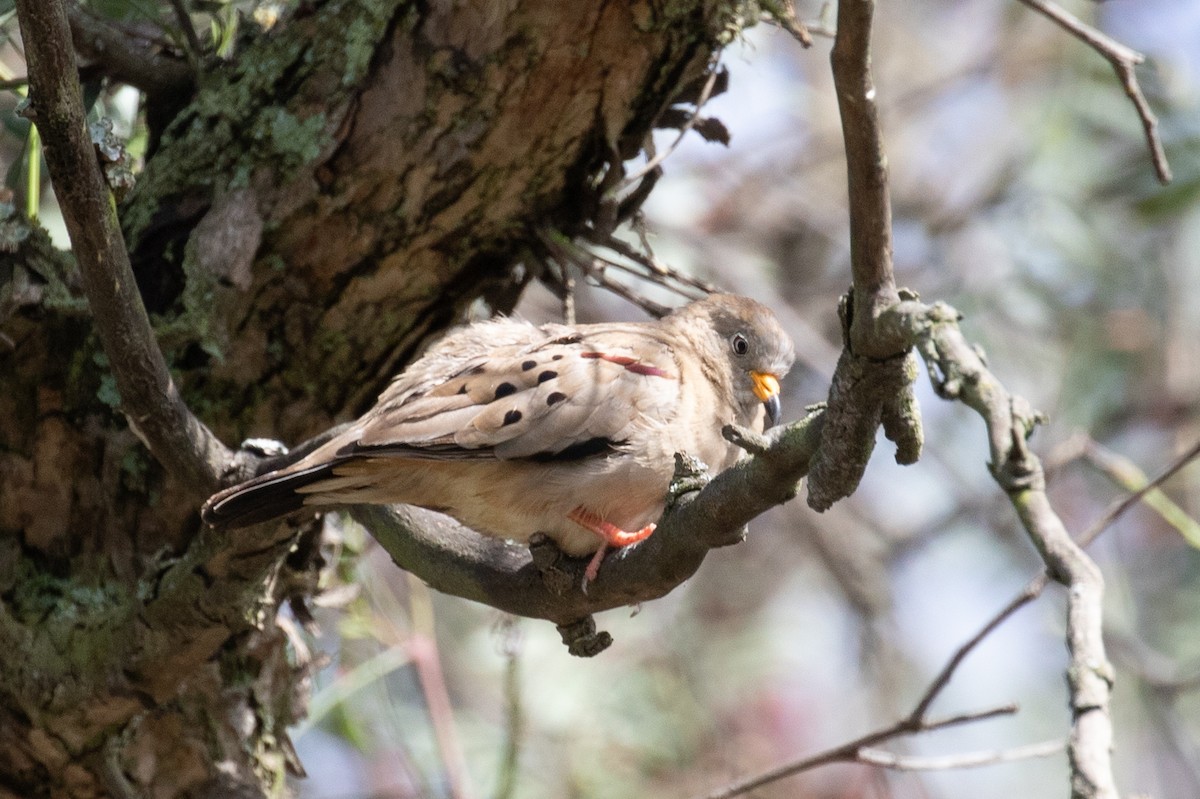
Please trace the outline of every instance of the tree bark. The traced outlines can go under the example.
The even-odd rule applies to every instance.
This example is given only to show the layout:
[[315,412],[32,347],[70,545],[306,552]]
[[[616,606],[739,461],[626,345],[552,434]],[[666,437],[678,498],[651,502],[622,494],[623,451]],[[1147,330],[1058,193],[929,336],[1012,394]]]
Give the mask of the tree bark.
[[[138,282],[168,364],[191,409],[229,445],[250,434],[295,442],[362,411],[425,342],[482,300],[489,310],[507,310],[539,268],[539,229],[573,235],[600,213],[605,191],[684,87],[702,76],[739,10],[723,3],[604,3],[573,6],[542,0],[490,4],[328,1],[304,3],[298,15],[252,37],[232,59],[201,74],[195,96],[168,127],[121,215]],[[274,619],[280,601],[308,596],[315,581],[319,530],[279,527],[228,536],[201,527],[196,511],[208,488],[164,474],[127,425],[70,256],[54,252],[41,231],[24,231],[14,253],[0,253],[0,641],[9,656],[0,659],[0,796],[258,796],[278,788],[291,762],[285,727],[303,714],[307,664],[289,661],[286,637]]]

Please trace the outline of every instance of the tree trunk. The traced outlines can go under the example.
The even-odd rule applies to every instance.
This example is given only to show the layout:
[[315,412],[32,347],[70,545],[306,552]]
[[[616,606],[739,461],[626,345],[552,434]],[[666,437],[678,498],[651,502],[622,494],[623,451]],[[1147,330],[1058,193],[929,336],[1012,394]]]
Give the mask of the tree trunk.
[[[571,6],[545,0],[481,4],[329,1],[304,3],[295,16],[249,39],[232,60],[203,74],[192,102],[171,121],[121,215],[138,282],[175,378],[192,410],[230,445],[251,434],[295,442],[366,409],[392,374],[477,301],[505,311],[540,268],[539,231],[573,235],[596,218],[624,160],[634,156],[663,112],[704,72],[739,11],[723,3],[602,3]],[[319,564],[319,530],[281,525],[226,536],[201,526],[196,509],[212,487],[174,480],[153,461],[124,417],[71,260],[34,230],[0,258],[0,640],[8,656],[0,660],[0,796],[259,796],[278,788],[292,762],[285,728],[304,713],[307,663],[289,660],[286,636],[274,617],[280,602],[309,596]]]

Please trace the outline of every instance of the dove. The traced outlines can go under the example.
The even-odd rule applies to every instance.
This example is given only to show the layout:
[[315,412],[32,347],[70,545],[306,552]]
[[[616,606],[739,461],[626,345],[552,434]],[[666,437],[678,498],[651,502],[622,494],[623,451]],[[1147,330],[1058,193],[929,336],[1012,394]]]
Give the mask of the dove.
[[794,360],[793,343],[770,310],[755,300],[732,294],[713,294],[651,322],[537,326],[512,317],[481,321],[453,330],[390,383],[372,408],[336,436],[295,463],[216,493],[202,507],[202,518],[212,526],[236,528],[287,515],[301,509],[360,504],[410,504],[442,512],[482,534],[524,543],[536,532],[549,536],[566,555],[591,557],[584,580],[594,580],[606,551],[644,541],[664,511],[677,453],[692,455],[717,472],[736,462],[741,452],[721,435],[723,425],[733,424],[759,431],[779,418],[781,381]]

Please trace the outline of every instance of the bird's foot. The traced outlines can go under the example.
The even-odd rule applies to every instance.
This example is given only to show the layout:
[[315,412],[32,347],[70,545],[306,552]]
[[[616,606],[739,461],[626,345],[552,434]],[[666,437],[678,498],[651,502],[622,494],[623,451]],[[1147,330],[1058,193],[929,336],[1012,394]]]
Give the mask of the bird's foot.
[[621,547],[642,541],[654,532],[656,525],[652,523],[636,531],[626,531],[608,522],[598,515],[580,506],[568,513],[568,518],[583,527],[600,536],[606,545],[616,547]]
[[596,551],[590,560],[585,570],[581,585],[581,589],[586,595],[588,584],[596,579],[599,568],[609,548],[607,543],[602,543],[600,548]]
[[602,540],[601,546],[589,561],[580,587],[586,595],[588,584],[596,579],[600,565],[609,547],[623,547],[642,541],[651,535],[657,527],[653,522],[636,531],[626,531],[605,520],[597,514],[579,506],[568,514],[569,519],[599,536]]

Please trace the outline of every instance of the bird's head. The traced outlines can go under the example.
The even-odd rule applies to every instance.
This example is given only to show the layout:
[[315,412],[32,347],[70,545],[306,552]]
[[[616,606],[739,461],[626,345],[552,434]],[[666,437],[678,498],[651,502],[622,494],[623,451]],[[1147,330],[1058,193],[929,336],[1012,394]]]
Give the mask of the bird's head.
[[792,366],[794,359],[794,344],[771,310],[757,301],[737,295],[715,294],[680,309],[675,315],[689,327],[695,327],[684,320],[700,320],[708,341],[703,344],[712,359],[729,366],[729,375],[736,402],[747,416],[751,416],[756,403],[761,403],[766,407],[767,426],[776,424],[780,413],[780,382]]

